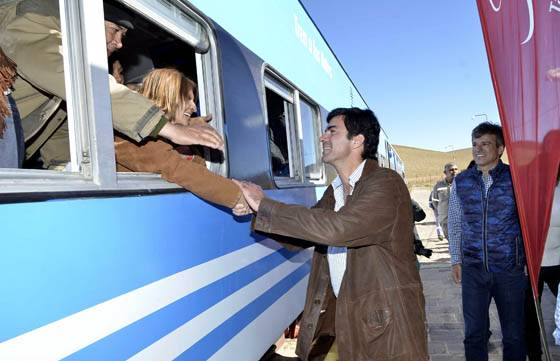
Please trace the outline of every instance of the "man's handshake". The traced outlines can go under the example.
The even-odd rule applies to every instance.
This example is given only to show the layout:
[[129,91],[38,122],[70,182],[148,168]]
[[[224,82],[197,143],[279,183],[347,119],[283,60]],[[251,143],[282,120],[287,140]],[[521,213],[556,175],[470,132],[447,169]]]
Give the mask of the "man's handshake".
[[252,212],[257,212],[259,208],[261,200],[264,198],[264,193],[261,187],[253,183],[245,181],[240,181],[232,179],[240,188],[242,192],[244,197],[243,202],[238,203],[232,210],[235,216],[241,216],[246,215]]

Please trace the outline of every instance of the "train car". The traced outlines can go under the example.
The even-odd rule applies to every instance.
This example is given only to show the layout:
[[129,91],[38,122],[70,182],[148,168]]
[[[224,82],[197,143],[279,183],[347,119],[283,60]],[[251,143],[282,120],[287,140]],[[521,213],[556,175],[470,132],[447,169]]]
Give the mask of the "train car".
[[[311,249],[292,254],[273,241],[250,232],[250,217],[233,217],[230,210],[214,206],[154,174],[116,172],[104,23],[103,0],[61,0],[52,2],[56,11],[50,19],[60,26],[60,33],[50,32],[61,39],[65,82],[64,93],[45,101],[61,101],[67,114],[68,162],[47,168],[37,149],[28,148],[23,169],[0,169],[0,273],[3,279],[0,300],[0,359],[80,359],[96,360],[113,359],[258,360],[302,310],[310,265]],[[269,197],[286,202],[313,205],[327,187],[330,173],[321,162],[319,136],[324,128],[327,110],[343,106],[368,106],[298,0],[269,1],[249,0],[238,2],[191,0],[119,0],[110,2],[134,19],[134,29],[128,32],[125,45],[118,53],[124,58],[141,54],[149,57],[155,67],[175,67],[198,83],[200,114],[213,114],[212,125],[223,135],[227,145],[223,153],[206,152],[207,165],[213,172],[233,178],[250,180],[262,186]],[[382,163],[399,171],[402,166],[383,132]],[[41,101],[20,95],[31,85],[17,81],[14,94],[24,110],[26,101]],[[0,12],[17,3],[18,11],[38,2],[27,0],[7,0],[0,5]],[[26,116],[22,112],[23,130],[27,133]],[[25,134],[28,141],[35,135]]]

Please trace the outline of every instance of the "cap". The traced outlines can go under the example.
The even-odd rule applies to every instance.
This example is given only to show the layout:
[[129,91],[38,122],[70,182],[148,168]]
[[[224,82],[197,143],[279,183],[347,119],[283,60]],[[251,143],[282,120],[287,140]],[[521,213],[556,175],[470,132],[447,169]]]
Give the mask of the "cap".
[[104,12],[105,20],[112,22],[116,24],[124,27],[130,30],[134,29],[133,21],[133,17],[126,12],[120,8],[116,6],[106,2],[104,2]]
[[155,68],[152,60],[148,54],[144,52],[140,51],[141,52],[132,52],[121,54],[120,59],[124,69],[123,74],[124,80],[124,84],[137,84],[142,83],[145,76]]

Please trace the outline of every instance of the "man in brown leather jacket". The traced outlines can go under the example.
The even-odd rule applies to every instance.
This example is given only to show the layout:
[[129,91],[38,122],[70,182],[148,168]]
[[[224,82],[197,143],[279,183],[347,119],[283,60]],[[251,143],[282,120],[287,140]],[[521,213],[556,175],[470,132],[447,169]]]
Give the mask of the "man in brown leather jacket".
[[309,246],[308,242],[315,246],[314,255],[296,353],[303,360],[323,359],[325,353],[316,354],[316,349],[324,336],[335,336],[340,360],[347,361],[373,360],[416,361],[428,360],[423,291],[412,248],[412,216],[409,193],[402,179],[396,172],[378,166],[376,154],[379,138],[380,126],[373,112],[356,108],[340,108],[332,111],[327,117],[328,127],[320,139],[323,146],[323,161],[334,166],[338,175],[316,206],[311,209],[297,205],[288,205],[265,198],[261,188],[248,182],[239,183],[249,204],[257,213],[254,225],[256,231],[290,237],[283,240],[301,247]]

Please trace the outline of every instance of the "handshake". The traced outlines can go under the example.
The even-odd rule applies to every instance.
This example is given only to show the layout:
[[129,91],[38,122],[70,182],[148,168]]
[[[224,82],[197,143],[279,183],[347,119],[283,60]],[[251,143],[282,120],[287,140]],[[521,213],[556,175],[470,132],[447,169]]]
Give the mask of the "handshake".
[[255,213],[258,211],[261,201],[264,197],[264,193],[261,187],[253,183],[245,181],[239,181],[235,179],[231,179],[240,189],[242,193],[242,196],[236,205],[232,209],[233,214],[236,216],[243,216],[251,213]]

